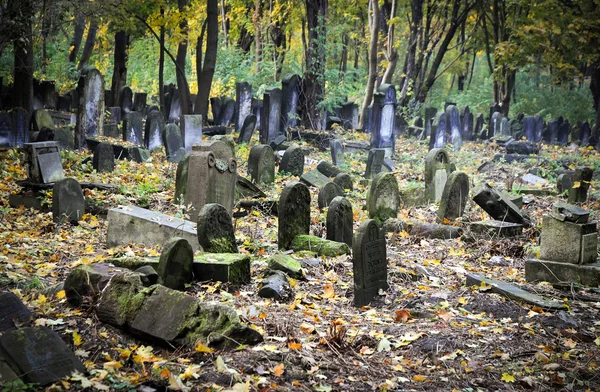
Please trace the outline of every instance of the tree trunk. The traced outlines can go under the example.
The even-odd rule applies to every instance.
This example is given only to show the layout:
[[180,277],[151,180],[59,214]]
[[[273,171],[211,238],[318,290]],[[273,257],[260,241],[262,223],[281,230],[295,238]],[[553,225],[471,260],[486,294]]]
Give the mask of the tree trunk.
[[41,65],[42,73],[45,74],[48,62],[47,49],[47,40],[51,27],[52,23],[52,19],[48,5],[48,0],[43,0],[42,19],[42,61]]
[[390,13],[388,23],[387,41],[387,45],[386,56],[388,64],[382,79],[382,83],[387,84],[391,84],[394,73],[397,65],[398,57],[398,53],[394,46],[395,41],[394,37],[395,33],[395,20],[398,0],[392,0]]
[[411,10],[410,33],[404,68],[404,75],[401,79],[400,86],[401,89],[399,102],[400,106],[406,106],[408,103],[408,93],[411,86],[414,82],[413,78],[415,74],[417,45],[418,44],[421,31],[423,15],[423,0],[412,0],[411,5]]
[[33,8],[32,0],[11,0],[7,6],[7,13],[16,21],[13,39],[14,53],[13,86],[13,107],[20,107],[26,109],[31,115],[33,107],[33,75],[34,65],[32,28]]
[[[163,24],[160,28],[160,32],[159,43],[160,47],[159,54],[159,69],[158,74],[159,82],[159,106],[161,111],[166,118],[167,116],[165,103],[164,90],[164,68],[165,52],[164,48],[165,38],[165,28]],[[164,15],[164,8],[161,7],[160,12],[162,17]]]
[[367,86],[365,92],[365,98],[362,105],[358,128],[360,129],[364,129],[365,121],[368,107],[372,101],[377,75],[378,40],[379,22],[380,15],[379,11],[378,0],[369,0],[369,7],[372,13],[370,19],[370,24],[369,28],[371,36],[369,42],[368,65],[368,73]]
[[85,19],[82,13],[76,16],[75,23],[74,34],[70,44],[71,49],[69,53],[68,60],[69,62],[75,64],[76,60],[81,44],[85,27]]
[[590,87],[592,94],[594,103],[594,107],[596,111],[596,116],[594,128],[594,133],[596,134],[600,133],[600,66],[596,66],[592,73]]
[[113,58],[113,72],[111,85],[111,89],[113,96],[113,104],[118,106],[120,90],[127,84],[127,69],[126,65],[127,61],[127,52],[129,41],[129,36],[123,31],[115,33],[115,48]]
[[80,70],[87,65],[93,51],[94,46],[98,27],[97,23],[91,21],[86,40],[79,63],[78,68]]
[[260,65],[262,61],[262,50],[261,29],[260,21],[262,17],[262,0],[255,0],[254,5],[255,5],[254,9],[253,20],[254,30],[255,52],[255,71],[257,74],[260,70]]
[[[202,115],[205,122],[208,118],[208,104],[216,63],[218,44],[218,0],[207,0],[207,8],[206,37],[206,50],[202,66],[202,70],[198,75],[198,91],[195,108],[195,113]],[[200,43],[200,47],[197,47],[197,51],[202,49]],[[197,67],[201,66],[197,63]]]
[[227,26],[226,11],[225,7],[224,0],[220,0],[220,7],[222,23],[222,30],[224,41],[225,46],[227,47],[228,45],[228,33]]
[[[176,74],[177,85],[178,89],[182,115],[192,113],[191,106],[189,86],[187,81],[187,77],[185,73],[188,41],[187,42],[188,30],[188,24],[186,19],[181,19],[179,26],[184,38],[179,43],[176,58],[177,69]],[[184,10],[188,3],[188,0],[178,0],[178,7],[181,14]],[[218,22],[218,15],[214,17]]]

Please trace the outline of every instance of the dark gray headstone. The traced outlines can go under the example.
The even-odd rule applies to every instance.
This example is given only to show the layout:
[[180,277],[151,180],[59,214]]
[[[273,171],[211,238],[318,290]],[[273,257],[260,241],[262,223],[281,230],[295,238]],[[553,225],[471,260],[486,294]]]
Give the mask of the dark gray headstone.
[[13,137],[13,146],[22,146],[30,140],[30,136],[29,132],[30,128],[30,118],[29,114],[25,109],[17,107],[11,111],[12,115]]
[[570,124],[568,120],[565,120],[565,121],[561,123],[558,130],[557,137],[556,141],[559,146],[565,146],[568,144],[570,132]]
[[457,218],[462,216],[468,200],[469,192],[469,177],[464,173],[455,171],[450,174],[443,191],[438,211],[437,220],[438,223],[444,223],[444,220],[453,221]]
[[298,126],[298,110],[300,99],[301,83],[302,81],[300,76],[296,74],[290,74],[283,78],[282,82],[281,99],[281,112],[282,120],[280,124],[279,132],[285,134],[289,128],[293,128]]
[[144,114],[146,109],[147,93],[141,92],[135,92],[133,98],[133,111],[136,111]]
[[0,147],[13,147],[13,135],[12,116],[10,112],[0,112]]
[[109,122],[112,123],[117,123],[115,124],[121,123],[122,117],[122,112],[120,107],[110,107],[106,108],[106,111],[109,112]]
[[548,122],[547,127],[545,131],[543,134],[543,141],[550,144],[556,144],[559,126],[560,125],[558,120],[553,120]]
[[344,155],[344,148],[340,140],[338,139],[334,139],[330,140],[330,145],[332,160],[333,164],[337,166],[343,165],[345,164]]
[[319,210],[329,206],[334,198],[339,196],[343,196],[344,191],[340,186],[333,182],[328,182],[322,186],[319,190],[318,197],[318,204]]
[[461,127],[459,111],[457,107],[453,105],[449,105],[446,109],[446,119],[447,129],[449,130],[448,134],[450,135],[450,142],[453,146],[453,151],[458,151],[462,145]]
[[525,217],[517,206],[505,196],[487,184],[484,184],[475,190],[473,200],[495,220],[504,221],[521,224],[527,227],[530,225],[529,220]]
[[0,292],[0,333],[4,333],[21,327],[30,325],[33,315],[29,310],[17,296],[10,292]]
[[170,123],[172,124],[167,124],[162,135],[163,144],[165,145],[165,150],[168,162],[180,162],[185,154],[185,150],[183,147],[183,141],[180,129],[177,125]]
[[581,146],[587,146],[590,144],[591,130],[589,123],[587,121],[583,122],[580,128]]
[[340,186],[343,190],[347,190],[352,191],[353,189],[353,182],[352,177],[350,174],[342,172],[336,175],[333,181]]
[[280,163],[279,168],[279,172],[285,172],[289,173],[294,176],[301,176],[304,171],[304,162],[305,158],[304,153],[300,147],[296,145],[293,145],[286,149]]
[[248,172],[251,176],[251,178],[254,183],[266,185],[274,183],[274,177],[275,165],[273,149],[267,145],[256,145],[251,148],[248,160]]
[[278,151],[280,146],[282,146],[285,141],[286,141],[286,137],[283,135],[279,135],[273,140],[269,143],[270,147],[275,151]]
[[104,117],[104,82],[101,73],[96,69],[90,69],[83,73],[79,81],[77,89],[79,96],[77,118],[75,132],[74,145],[75,149],[80,149],[84,147],[86,138],[95,136],[102,133]]
[[163,145],[162,139],[162,135],[165,130],[165,121],[162,112],[158,111],[153,112],[149,113],[146,119],[144,138],[144,144],[147,149],[151,151],[155,150],[159,148]]
[[572,178],[573,184],[572,188],[569,191],[569,195],[568,200],[570,204],[582,203],[587,201],[587,195],[593,176],[593,171],[591,168],[583,167],[579,167],[575,169],[575,172]]
[[235,127],[236,131],[240,131],[240,138],[242,133],[241,132],[242,126],[245,122],[247,117],[251,115],[252,103],[252,86],[247,82],[240,82],[236,84],[236,92],[235,111],[236,115],[235,120]]
[[395,110],[397,104],[395,86],[387,84],[382,84],[374,95],[371,136],[370,142],[372,148],[377,148],[384,149],[386,157],[394,155],[395,143]]
[[282,96],[281,89],[276,88],[265,91],[263,98],[263,105],[261,117],[260,136],[260,144],[268,144],[278,136],[279,134],[281,119],[281,102]]
[[319,188],[332,181],[318,170],[312,170],[305,173],[300,176],[300,180],[307,185]]
[[288,250],[291,246],[293,239],[298,235],[305,234],[309,234],[310,224],[310,203],[311,199],[309,190],[307,186],[298,182],[290,182],[282,191],[278,206],[278,247],[280,251]]
[[461,115],[461,133],[463,140],[467,140],[470,141],[474,140],[474,120],[473,115],[470,111],[469,107],[467,106],[463,108]]
[[385,237],[381,233],[377,224],[374,220],[368,219],[361,224],[354,238],[352,247],[353,253],[354,293],[354,306],[361,307],[367,305],[378,295],[379,290],[385,290],[389,287],[387,281],[387,257]]
[[95,147],[93,157],[93,166],[95,170],[99,173],[105,172],[112,173],[114,170],[115,163],[114,162],[115,159],[113,147],[107,143],[100,143]]
[[124,86],[119,93],[119,107],[121,108],[123,115],[125,115],[133,110],[133,92],[129,86]]
[[382,171],[381,170],[383,165],[383,161],[385,157],[385,151],[381,149],[371,149],[368,154],[366,169],[364,177],[368,179]]
[[257,123],[257,119],[255,115],[251,114],[246,116],[240,129],[239,137],[238,139],[238,143],[248,143],[251,139],[255,128]]
[[216,124],[219,118],[223,101],[223,98],[219,97],[211,97],[210,99],[211,109],[213,117],[213,124],[217,125]]
[[[437,112],[437,109],[432,107],[429,107],[425,108],[425,114],[424,123],[425,133],[426,137],[430,137],[432,132],[432,124]],[[429,149],[433,148],[432,144]]]
[[431,137],[434,139],[432,144],[430,140],[430,145],[434,148],[443,148],[447,141],[448,136],[447,135],[447,125],[446,116],[445,112],[438,112],[435,117],[432,127],[432,132]]
[[483,135],[484,123],[484,118],[483,114],[479,114],[476,119],[475,121],[474,132],[474,137],[479,138],[481,139],[482,133]]
[[234,113],[235,109],[235,101],[231,98],[224,98],[222,102],[221,108],[219,112],[219,115],[215,123],[216,126],[229,126],[233,118]]
[[326,219],[327,239],[338,242],[343,242],[352,247],[353,235],[353,211],[351,203],[345,198],[341,196],[337,196],[330,203]]
[[159,278],[159,283],[169,288],[176,290],[185,290],[185,284],[191,283],[193,278],[192,266],[193,262],[193,249],[186,239],[178,237],[173,237],[164,244],[157,269],[157,273]]
[[129,111],[131,112],[126,112],[123,121],[123,140],[137,145],[142,145],[142,137],[143,133],[142,122],[142,117],[141,113]]
[[52,206],[53,218],[55,222],[61,223],[66,221],[73,222],[79,221],[85,213],[85,199],[80,185],[74,178],[66,178],[56,182],[53,187]]
[[353,102],[347,102],[342,104],[340,112],[340,115],[344,129],[357,129],[358,127],[359,116],[358,111],[358,105]]
[[238,251],[235,238],[231,215],[222,205],[214,203],[210,203],[203,206],[198,216],[197,232],[199,244],[201,245],[205,252],[216,253],[237,253]]

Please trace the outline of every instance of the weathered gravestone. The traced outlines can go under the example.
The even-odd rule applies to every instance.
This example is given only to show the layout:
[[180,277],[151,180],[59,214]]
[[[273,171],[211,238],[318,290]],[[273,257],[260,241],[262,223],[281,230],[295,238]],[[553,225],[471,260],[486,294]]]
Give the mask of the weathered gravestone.
[[73,222],[79,221],[85,213],[85,199],[80,185],[74,178],[66,178],[56,182],[53,187],[52,205],[53,221],[61,223],[66,221]]
[[341,105],[340,117],[341,117],[343,127],[347,130],[352,129],[357,129],[359,122],[358,105],[353,102],[346,102]]
[[584,121],[586,122],[583,122],[580,128],[580,132],[581,146],[587,146],[590,144],[591,130],[589,123],[590,122]]
[[484,118],[483,114],[480,113],[475,120],[474,133],[474,137],[480,139],[480,140],[485,139],[487,135],[484,129]]
[[181,161],[186,154],[186,152],[183,146],[183,139],[179,127],[175,124],[171,123],[166,125],[162,135],[163,144],[164,144],[168,162],[173,162],[177,163]]
[[290,128],[294,128],[298,126],[298,110],[300,99],[301,86],[302,80],[300,76],[296,74],[290,74],[283,78],[282,82],[281,103],[281,113],[282,119],[280,125],[279,132],[284,135]]
[[107,172],[110,173],[114,172],[115,160],[114,151],[112,146],[107,143],[101,143],[96,146],[94,150],[92,164],[93,162],[93,168],[99,173]]
[[13,140],[12,144],[15,146],[21,146],[30,140],[30,118],[29,114],[25,109],[17,107],[18,108],[13,108],[11,112],[12,116],[13,135],[12,140]]
[[393,156],[395,148],[395,136],[394,132],[395,116],[395,109],[397,104],[395,86],[388,84],[382,84],[374,95],[371,136],[370,143],[372,148],[381,149],[385,150],[385,156]]
[[543,138],[544,142],[551,144],[556,144],[558,132],[559,127],[560,123],[558,120],[553,120],[548,122],[547,127],[544,133],[543,134]]
[[137,145],[142,145],[142,134],[143,130],[142,125],[142,115],[137,112],[129,112],[124,115],[123,122],[123,140]]
[[84,147],[86,138],[98,135],[102,133],[104,117],[104,82],[101,73],[96,69],[91,68],[83,71],[78,83],[79,97],[77,117],[75,132],[74,148],[79,149]]
[[260,144],[268,144],[279,135],[281,119],[281,106],[282,94],[281,89],[276,88],[265,91],[263,98],[263,106],[261,115],[260,138]]
[[436,221],[442,224],[445,220],[452,221],[462,216],[469,196],[469,177],[464,173],[455,171],[450,174],[446,183],[441,198]]
[[565,146],[568,144],[570,132],[570,124],[568,120],[564,120],[559,126],[556,139],[556,143],[560,146]]
[[144,113],[146,109],[147,95],[147,93],[141,92],[135,92],[133,98],[133,111],[138,111],[136,112]]
[[163,145],[162,138],[163,133],[165,130],[165,121],[162,112],[158,111],[154,111],[149,113],[146,119],[144,140],[144,144],[147,149],[151,151],[155,150],[159,148]]
[[280,163],[279,168],[279,172],[285,172],[289,173],[294,176],[301,176],[304,171],[304,162],[305,158],[304,153],[300,147],[296,145],[292,145],[285,151]]
[[59,146],[58,142],[39,142],[35,143],[24,143],[26,167],[27,166],[29,180],[36,183],[50,183],[55,182],[64,178],[63,168],[59,151]]
[[364,177],[368,179],[376,175],[381,172],[385,155],[385,151],[381,149],[371,149],[368,154],[365,174]]
[[392,173],[380,173],[373,178],[373,179],[366,198],[367,209],[369,213],[369,217],[376,220],[379,224],[390,218],[396,218],[397,216],[400,205],[400,194],[397,181],[395,177]]
[[10,112],[0,112],[0,146],[5,147],[14,147],[13,140],[13,134],[12,117]]
[[443,148],[447,141],[447,120],[445,112],[438,112],[435,117],[432,126],[432,133],[430,137],[434,139],[432,143],[430,139],[430,146],[433,148]]
[[319,209],[322,209],[330,205],[330,204],[334,198],[339,196],[343,196],[343,189],[338,185],[333,182],[328,182],[321,187],[320,187],[318,195],[318,205]]
[[182,113],[180,100],[179,93],[177,89],[174,90],[173,95],[169,109],[168,120],[167,122],[171,123],[172,122],[177,122],[181,120]]
[[450,138],[450,142],[453,146],[453,150],[457,151],[461,148],[462,144],[461,128],[460,117],[459,111],[457,107],[453,105],[449,105],[446,109],[446,124]]
[[194,144],[202,141],[202,115],[181,115],[181,130],[183,135],[184,145],[186,151],[191,151]]
[[347,190],[352,191],[353,189],[353,180],[351,175],[343,172],[336,175],[333,181],[340,186],[343,190]]
[[213,124],[217,125],[216,124],[218,120],[220,113],[223,101],[223,97],[211,97],[210,100],[211,109],[213,117]]
[[571,177],[567,174],[562,174],[557,177],[557,190],[559,195],[561,195],[566,192],[570,191],[571,187],[572,189],[573,183]]
[[51,384],[71,375],[75,371],[82,373],[87,371],[81,362],[63,341],[57,333],[46,327],[28,327],[4,333],[0,338],[0,361],[6,361],[14,371],[26,384],[38,384],[44,386]]
[[495,220],[504,221],[521,224],[527,227],[530,226],[530,222],[523,214],[517,206],[504,195],[487,184],[483,184],[474,191],[475,195],[471,198]]
[[317,165],[316,169],[321,173],[327,177],[334,177],[343,172],[342,171],[342,170],[328,161],[324,160],[321,160]]
[[248,172],[251,176],[252,182],[259,184],[272,184],[274,180],[275,165],[273,149],[267,145],[256,145],[251,148],[248,160]]
[[337,166],[343,165],[345,164],[344,157],[344,149],[342,144],[340,140],[338,139],[333,139],[331,140],[330,141],[330,145],[332,160],[333,164]]
[[203,248],[205,252],[218,253],[236,253],[238,252],[230,213],[221,205],[214,203],[210,203],[203,206],[199,214],[197,227],[198,241]]
[[569,191],[568,201],[572,204],[577,203],[582,203],[587,201],[587,193],[593,177],[593,171],[591,168],[583,167],[577,167],[572,179],[573,184]]
[[346,243],[348,246],[352,246],[353,234],[353,211],[351,203],[345,198],[341,196],[336,196],[330,203],[326,219],[327,239],[333,241]]
[[184,290],[186,284],[192,283],[193,277],[192,267],[194,252],[190,244],[186,239],[178,237],[173,237],[163,245],[163,249],[161,253],[157,271],[159,278],[159,283],[169,288],[176,290]]
[[252,86],[247,82],[237,82],[236,85],[235,115],[235,130],[241,133],[242,126],[245,122],[247,117],[251,115],[252,97]]
[[452,171],[452,166],[450,162],[448,154],[446,150],[442,148],[434,148],[427,153],[425,164],[425,190],[427,198],[431,202],[438,203],[441,199],[443,191],[447,181],[448,177]]
[[48,128],[54,130],[55,126],[53,119],[47,111],[43,109],[39,109],[34,112],[31,125],[34,132],[40,132],[44,128]]
[[238,143],[247,143],[251,140],[254,130],[256,127],[257,119],[255,115],[249,114],[244,120],[239,131]]
[[498,112],[494,112],[491,117],[490,120],[490,130],[491,136],[497,137],[498,136],[502,135],[502,123],[503,117],[502,113]]
[[290,182],[282,191],[278,206],[278,247],[280,251],[289,250],[296,235],[308,234],[310,227],[310,192],[307,186],[298,182]]
[[270,147],[275,151],[279,151],[280,148],[286,140],[286,137],[283,135],[278,135],[276,138],[269,143]]
[[361,224],[354,238],[352,249],[353,258],[354,288],[354,305],[360,307],[368,305],[378,294],[380,290],[387,290],[389,286],[387,282],[387,254],[385,237],[381,232],[375,220],[368,219]]
[[119,106],[121,109],[123,114],[125,115],[133,110],[133,92],[129,86],[124,86],[119,93]]
[[[432,107],[426,107],[425,109],[424,122],[425,134],[426,138],[431,136],[432,132],[435,133],[432,129],[432,124],[437,112],[437,109]],[[430,144],[430,148],[429,149],[433,148],[433,145]],[[435,138],[434,138],[429,140],[435,140]]]
[[200,210],[206,203],[218,203],[225,207],[230,214],[233,210],[235,187],[237,176],[237,164],[231,148],[222,141],[203,141],[194,145],[190,154],[185,199],[186,204],[191,204],[193,208],[190,212],[190,220],[196,221]]
[[23,326],[30,326],[33,315],[29,310],[17,296],[10,292],[0,292],[0,333],[11,331]]
[[300,180],[309,186],[320,188],[332,181],[318,170],[313,170],[308,172],[301,175]]
[[228,126],[231,122],[233,118],[235,107],[235,101],[231,98],[223,98],[222,105],[215,123],[216,126]]
[[469,106],[465,106],[461,111],[460,115],[461,129],[461,135],[463,140],[474,140],[473,135],[473,115],[470,111]]

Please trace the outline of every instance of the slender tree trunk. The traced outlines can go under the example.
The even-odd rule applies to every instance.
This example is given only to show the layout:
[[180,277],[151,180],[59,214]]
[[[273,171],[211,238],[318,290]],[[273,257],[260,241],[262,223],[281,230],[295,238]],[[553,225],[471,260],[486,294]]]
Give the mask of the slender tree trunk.
[[96,22],[91,22],[88,31],[85,44],[80,59],[78,67],[79,71],[80,70],[87,65],[92,54],[95,43],[98,26]]
[[262,50],[261,29],[262,7],[262,0],[254,0],[254,9],[253,20],[254,30],[255,52],[255,71],[256,73],[260,72],[262,59]]
[[392,82],[392,78],[396,69],[397,64],[398,60],[398,51],[394,48],[395,40],[395,20],[398,0],[392,0],[390,16],[390,20],[388,21],[387,46],[386,55],[388,63],[387,67],[382,79],[382,83],[389,84]]
[[[164,116],[167,116],[165,103],[164,90],[164,67],[165,53],[164,49],[165,37],[165,29],[164,25],[161,25],[160,30],[160,34],[159,43],[160,47],[159,52],[159,69],[158,74],[159,82],[159,103],[160,109]],[[160,12],[162,17],[164,15],[164,8],[161,7]]]
[[598,135],[600,132],[600,65],[597,65],[593,71],[591,78],[590,89],[592,93],[593,101],[596,114],[594,129],[595,134]]
[[52,18],[50,14],[50,10],[48,6],[48,0],[43,0],[42,16],[43,20],[42,21],[42,61],[41,65],[42,73],[45,74],[48,62],[47,47],[47,39],[51,28],[52,22]]
[[123,31],[115,33],[115,46],[113,58],[113,72],[111,85],[111,89],[113,96],[113,104],[118,106],[120,90],[127,84],[127,52],[129,41],[129,36]]
[[421,29],[423,17],[423,0],[412,0],[411,7],[410,34],[404,66],[403,76],[400,83],[400,98],[399,102],[401,106],[406,106],[408,102],[408,95],[409,89],[414,82],[413,76],[414,77],[416,69],[416,55]]
[[[206,45],[206,50],[202,66],[202,70],[198,77],[198,84],[199,88],[197,96],[195,112],[203,115],[203,121],[207,121],[209,95],[211,88],[216,64],[218,44],[218,0],[207,0]],[[201,47],[196,50],[202,50]]]
[[222,23],[222,30],[224,41],[225,46],[227,47],[228,45],[228,34],[226,16],[226,11],[225,7],[224,0],[220,0],[220,7]]
[[371,35],[369,43],[368,64],[368,71],[367,86],[365,92],[365,98],[362,105],[358,128],[360,129],[364,129],[367,111],[368,107],[372,100],[377,76],[378,42],[378,37],[380,13],[379,11],[378,0],[369,0],[369,8],[371,12],[369,27],[370,33]]
[[[191,113],[192,112],[191,108],[190,93],[186,74],[185,73],[188,41],[187,42],[188,30],[188,24],[186,19],[182,18],[179,26],[184,38],[179,43],[176,57],[177,69],[176,76],[182,115]],[[188,4],[188,0],[178,0],[178,7],[181,14]],[[218,16],[214,18],[218,21]]]
[[33,107],[33,75],[34,65],[32,28],[33,6],[31,0],[12,0],[8,6],[9,9],[13,7],[12,12],[19,15],[16,16],[18,29],[13,42],[14,46],[13,94],[13,106],[24,108],[31,115]]
[[80,49],[81,44],[85,27],[85,19],[83,14],[78,14],[75,19],[74,34],[70,44],[71,49],[69,53],[68,60],[70,63],[75,64],[77,56]]

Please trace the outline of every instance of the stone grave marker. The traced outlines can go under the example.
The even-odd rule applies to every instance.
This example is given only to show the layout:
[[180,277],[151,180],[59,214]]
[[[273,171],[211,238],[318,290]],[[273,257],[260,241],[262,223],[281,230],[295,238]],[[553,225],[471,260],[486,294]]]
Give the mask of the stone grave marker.
[[96,69],[92,68],[84,71],[78,83],[77,90],[80,90],[76,123],[74,145],[75,149],[80,149],[84,147],[86,138],[102,134],[104,117],[104,82],[101,73]]
[[146,119],[144,140],[144,144],[147,149],[151,151],[155,150],[159,148],[163,145],[162,138],[163,133],[165,130],[165,121],[162,112],[158,111],[154,111],[149,113]]
[[238,253],[234,232],[231,215],[222,205],[214,203],[208,203],[202,208],[199,214],[197,227],[198,241],[205,252],[216,253]]
[[300,99],[301,84],[302,80],[300,76],[296,74],[290,74],[282,79],[281,102],[281,113],[282,119],[280,125],[279,132],[284,135],[291,128],[297,127],[299,118],[298,114],[298,110]]
[[252,113],[256,118],[256,126],[259,130],[260,129],[261,123],[261,112],[262,114],[264,103],[263,105],[263,100],[259,99],[253,99],[252,104]]
[[143,140],[142,137],[143,128],[142,127],[142,115],[137,112],[130,111],[130,112],[125,113],[123,121],[123,140],[137,145],[142,145]]
[[182,113],[180,100],[179,93],[177,89],[174,90],[169,109],[168,119],[168,123],[181,121]]
[[474,137],[481,139],[483,138],[484,124],[484,118],[483,114],[479,114],[476,119],[475,121],[474,132]]
[[511,128],[509,119],[505,117],[504,116],[500,122],[500,136],[505,137],[510,137],[511,135]]
[[312,187],[320,188],[332,181],[318,170],[313,170],[308,172],[301,175],[300,178],[301,181],[309,186],[314,186]]
[[453,146],[453,151],[458,151],[462,145],[461,127],[459,109],[454,105],[449,105],[446,109],[446,121],[448,132],[450,136],[450,141]]
[[255,127],[256,129],[257,120],[256,116],[250,113],[244,120],[239,131],[238,143],[247,143],[251,140]]
[[570,132],[570,124],[568,120],[565,120],[560,124],[557,132],[556,143],[560,146],[565,146],[568,144]]
[[319,210],[329,206],[334,198],[339,196],[343,196],[344,191],[341,187],[333,182],[328,182],[322,186],[319,190],[318,197],[318,204]]
[[280,148],[286,140],[286,137],[283,135],[279,135],[273,140],[269,143],[270,147],[275,151],[279,151]]
[[86,369],[81,362],[63,341],[57,333],[46,327],[28,327],[4,333],[0,338],[0,358],[8,362],[26,384],[37,384],[44,386],[51,384],[71,375],[75,371],[85,373]]
[[25,161],[27,165],[29,180],[36,183],[50,183],[58,181],[64,178],[64,174],[59,149],[59,142],[50,142],[24,143],[25,157]]
[[13,147],[13,134],[12,117],[10,112],[3,111],[5,112],[0,112],[0,146],[5,147]]
[[281,123],[281,108],[282,92],[278,87],[265,91],[263,98],[263,106],[261,115],[260,136],[260,144],[268,144],[278,136],[279,134]]
[[432,127],[432,133],[433,143],[430,140],[430,145],[433,148],[443,148],[447,141],[447,120],[445,112],[438,112],[435,117]]
[[333,182],[339,185],[343,190],[347,190],[352,191],[353,189],[353,180],[351,175],[347,173],[343,172],[338,174],[334,178]]
[[237,82],[236,85],[235,115],[235,130],[240,132],[240,137],[241,139],[243,125],[245,124],[247,117],[251,115],[252,97],[252,86],[247,82]]
[[255,183],[265,185],[274,183],[275,165],[274,154],[273,150],[269,145],[260,145],[256,145],[251,148],[248,160],[248,172],[251,176],[251,180]]
[[393,156],[395,148],[395,110],[397,104],[395,86],[388,84],[381,84],[374,95],[371,136],[370,143],[372,148],[383,149],[385,152],[385,156]]
[[183,140],[180,129],[176,124],[171,123],[166,125],[162,135],[163,144],[164,144],[168,162],[173,162],[177,163],[181,161],[185,155],[186,152],[183,146]]
[[397,216],[400,205],[400,194],[397,181],[395,177],[392,173],[380,173],[373,178],[373,179],[366,198],[367,210],[371,219],[375,219],[379,224],[390,218],[396,218]]
[[185,150],[189,152],[192,150],[193,145],[201,141],[202,141],[202,115],[181,115],[181,129],[183,136]]
[[45,127],[54,130],[55,126],[53,119],[47,111],[43,109],[39,109],[34,112],[31,124],[34,132],[39,132]]
[[547,127],[543,135],[543,140],[547,143],[552,144],[556,144],[557,137],[558,133],[558,129],[560,124],[558,120],[553,120],[548,122]]
[[[424,121],[425,135],[426,137],[430,137],[432,132],[432,124],[437,112],[437,109],[433,107],[426,107],[425,110]],[[432,146],[431,145],[430,149],[434,147]]]
[[344,157],[344,149],[342,144],[340,140],[338,139],[331,139],[330,141],[330,145],[332,160],[333,164],[337,166],[343,165],[345,164]]
[[327,116],[326,121],[325,130],[326,130],[330,131],[334,129],[334,126],[338,126],[341,127],[342,125],[342,121],[339,117],[335,116]]
[[497,136],[501,136],[502,134],[502,121],[503,117],[502,113],[498,112],[494,112],[491,117],[490,120],[490,129],[491,135],[495,137]]
[[147,100],[147,93],[141,92],[135,92],[133,98],[133,111],[136,111],[141,113],[145,113]]
[[57,101],[57,110],[63,112],[71,112],[72,104],[72,97],[69,95],[65,95],[63,96],[58,96]]
[[225,143],[221,141],[203,141],[194,145],[189,159],[189,167],[187,181],[187,189],[185,198],[186,204],[192,204],[193,208],[190,212],[190,219],[196,222],[200,209],[207,203],[218,203],[225,207],[230,214],[233,209],[237,171],[237,164],[231,148]]
[[96,146],[94,150],[92,163],[95,170],[99,173],[107,172],[110,173],[114,172],[115,160],[114,151],[112,146],[107,143],[101,143]]
[[589,123],[589,122],[586,121],[582,123],[580,132],[581,146],[587,146],[590,144],[591,130]]
[[571,177],[567,174],[562,174],[557,177],[557,190],[559,195],[561,195],[565,192],[567,192],[572,188],[573,184]]
[[29,310],[17,296],[11,292],[0,292],[0,333],[2,334],[6,332],[11,331],[23,326],[30,326],[33,315]]
[[169,288],[176,290],[185,290],[185,284],[191,283],[193,279],[192,267],[194,252],[188,241],[183,238],[177,237],[173,237],[164,244],[157,269],[157,273],[159,278],[159,283]]
[[304,162],[305,158],[304,153],[301,148],[297,145],[292,145],[285,151],[281,160],[279,167],[279,172],[285,172],[289,173],[294,176],[302,176],[304,171]]
[[54,222],[62,223],[66,221],[73,222],[78,222],[85,213],[85,199],[80,185],[74,178],[66,178],[55,182],[53,187],[52,206],[53,218]]
[[13,136],[12,138],[14,146],[21,146],[30,140],[30,117],[28,113],[25,109],[17,107],[18,108],[13,108],[11,112],[12,116]]
[[368,154],[365,174],[364,177],[368,179],[376,175],[381,172],[383,164],[383,160],[385,159],[385,151],[381,149],[371,149]]
[[368,305],[378,294],[379,290],[387,290],[389,286],[387,282],[387,263],[386,242],[375,220],[368,219],[361,224],[354,238],[352,249],[353,258],[354,288],[354,305],[360,307]]
[[467,140],[470,141],[475,140],[474,125],[474,120],[473,113],[471,113],[468,107],[465,107],[463,115],[461,125],[462,123],[461,133],[463,140]]
[[231,98],[223,98],[222,105],[218,117],[215,124],[217,126],[228,126],[232,121],[235,109],[235,101]]
[[517,206],[505,196],[487,184],[483,184],[474,191],[475,195],[471,198],[495,220],[521,224],[527,227],[530,226],[529,220],[525,217]]
[[443,224],[445,220],[452,221],[463,215],[467,202],[469,194],[469,177],[464,173],[455,171],[455,172],[450,173],[442,194],[441,198],[436,221]]
[[430,202],[437,203],[441,200],[442,194],[448,178],[451,172],[453,171],[447,151],[442,148],[434,148],[427,153],[425,164],[425,190],[427,197]]
[[217,125],[216,124],[219,118],[222,105],[223,101],[223,97],[211,97],[210,99],[211,109],[213,117],[213,124]]
[[358,111],[359,109],[357,104],[353,102],[346,102],[341,105],[340,116],[342,120],[342,124],[345,130],[353,129],[357,129],[359,121],[359,115]]
[[289,250],[296,235],[308,234],[310,227],[310,203],[311,201],[310,192],[307,186],[299,182],[290,182],[283,190],[280,197],[278,207],[278,247],[280,251]]
[[352,246],[353,234],[353,211],[351,203],[345,198],[341,196],[336,196],[331,202],[328,209],[326,219],[327,239],[333,241],[346,243],[350,247]]
[[572,204],[577,203],[582,203],[587,201],[587,195],[589,187],[593,177],[593,171],[591,168],[583,167],[576,168],[572,179],[573,185],[569,190],[568,202]]
[[119,106],[123,114],[125,115],[133,110],[133,92],[129,86],[124,86],[119,93]]

